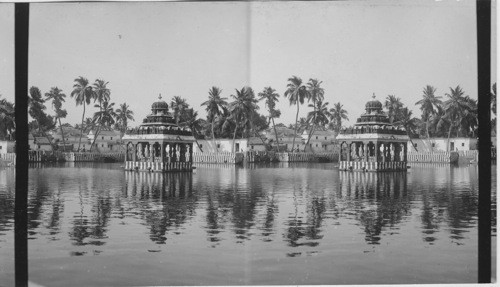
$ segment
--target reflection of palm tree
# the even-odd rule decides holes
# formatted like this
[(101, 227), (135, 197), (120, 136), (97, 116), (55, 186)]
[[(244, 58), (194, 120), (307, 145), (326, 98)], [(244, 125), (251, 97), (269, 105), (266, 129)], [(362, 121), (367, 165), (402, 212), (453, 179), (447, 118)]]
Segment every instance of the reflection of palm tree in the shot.
[(90, 236), (90, 232), (88, 230), (89, 221), (85, 218), (84, 217), (83, 196), (81, 183), (79, 186), (79, 194), (80, 210), (80, 214), (79, 218), (74, 217), (73, 221), (73, 225), (72, 229), (69, 234), (70, 238), (75, 241), (74, 242), (73, 244), (78, 246), (82, 245), (86, 245), (88, 243), (83, 243), (85, 239)]
[(210, 241), (215, 242), (220, 241), (220, 238), (216, 235), (220, 233), (223, 228), (223, 226), (219, 224), (220, 218), (218, 212), (218, 208), (214, 203), (213, 199), (212, 198), (212, 192), (209, 190), (207, 193), (207, 213), (206, 217), (207, 223), (207, 229), (208, 237)]

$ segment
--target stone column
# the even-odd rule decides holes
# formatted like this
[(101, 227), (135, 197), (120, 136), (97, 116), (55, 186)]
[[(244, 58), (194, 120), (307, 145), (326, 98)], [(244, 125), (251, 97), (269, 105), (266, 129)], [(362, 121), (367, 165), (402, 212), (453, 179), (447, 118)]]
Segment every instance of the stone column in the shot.
[(363, 142), (364, 146), (364, 158), (367, 163), (369, 159), (369, 148), (368, 146), (369, 142)]
[(390, 147), (391, 143), (387, 143), (386, 146), (386, 160), (384, 161), (389, 162), (391, 161)]
[(153, 162), (154, 160), (154, 143), (150, 142), (148, 142), (149, 159), (149, 162)]
[(160, 162), (163, 163), (164, 161), (164, 144), (162, 141), (160, 144)]
[(350, 161), (351, 149), (351, 144), (349, 141), (347, 144), (348, 149), (346, 150), (348, 150), (347, 155), (347, 159), (345, 160)]
[(192, 162), (193, 160), (193, 146), (195, 145), (191, 144), (190, 145), (190, 146), (189, 161)]
[(374, 142), (374, 154), (375, 162), (378, 162), (379, 160), (379, 144), (378, 142)]
[(132, 142), (132, 153), (133, 151), (132, 159), (134, 162), (137, 161), (137, 156), (136, 158), (137, 151), (137, 147), (136, 149), (137, 144), (133, 144)]
[(394, 146), (394, 150), (393, 153), (394, 151), (393, 161), (398, 162), (399, 160), (399, 143), (394, 143), (393, 146)]
[(408, 153), (408, 145), (404, 144), (406, 145), (403, 145), (404, 157), (404, 162), (408, 162), (408, 157), (407, 159)]

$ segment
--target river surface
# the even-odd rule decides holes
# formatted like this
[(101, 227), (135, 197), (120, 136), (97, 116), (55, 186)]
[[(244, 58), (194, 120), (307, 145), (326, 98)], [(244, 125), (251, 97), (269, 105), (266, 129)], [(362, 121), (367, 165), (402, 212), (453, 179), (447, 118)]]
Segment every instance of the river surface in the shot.
[[(199, 164), (194, 174), (153, 174), (122, 171), (121, 164), (68, 163), (56, 165), (40, 165), (29, 168), (29, 281), (46, 286), (205, 285), (344, 284), (465, 283), (477, 281), (478, 165), (458, 166), (427, 164), (414, 164), (408, 173), (366, 173), (338, 171), (336, 164), (285, 163), (242, 167)], [(14, 168), (0, 168), (0, 286), (14, 285)], [(492, 184), (496, 187), (496, 167), (492, 167)]]

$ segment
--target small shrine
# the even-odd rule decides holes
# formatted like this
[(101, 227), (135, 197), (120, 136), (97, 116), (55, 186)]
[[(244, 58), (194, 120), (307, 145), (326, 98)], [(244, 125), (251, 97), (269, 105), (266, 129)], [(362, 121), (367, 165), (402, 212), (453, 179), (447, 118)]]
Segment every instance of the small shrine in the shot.
[(193, 171), (192, 160), (193, 146), (194, 138), (191, 130), (187, 127), (181, 127), (176, 124), (172, 116), (168, 111), (168, 104), (161, 100), (161, 94), (158, 101), (153, 103), (151, 108), (152, 113), (146, 117), (138, 128), (128, 130), (122, 139), (126, 145), (125, 166), (125, 170), (151, 171), (158, 172), (185, 171)]
[(404, 128), (396, 127), (390, 123), (389, 119), (386, 114), (382, 111), (382, 103), (375, 99), (375, 94), (372, 100), (366, 103), (365, 107), (365, 111), (357, 120), (356, 124), (352, 127), (342, 129), (337, 137), (340, 147), (339, 170), (372, 171), (407, 171), (407, 142), (409, 138)]

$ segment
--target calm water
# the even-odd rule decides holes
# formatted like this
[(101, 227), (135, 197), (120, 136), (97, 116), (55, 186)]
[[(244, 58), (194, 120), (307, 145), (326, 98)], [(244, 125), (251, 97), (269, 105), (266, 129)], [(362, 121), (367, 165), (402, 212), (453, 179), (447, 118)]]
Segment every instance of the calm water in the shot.
[[(194, 174), (148, 174), (122, 171), (119, 164), (67, 164), (30, 168), (29, 173), (29, 261), (30, 281), (47, 286), (91, 285), (206, 285), (275, 284), (342, 284), (475, 282), (477, 278), (477, 226), (478, 180), (477, 166), (413, 165), (409, 173), (361, 173), (339, 172), (335, 164), (283, 164), (241, 167), (200, 165)], [(13, 286), (13, 251), (14, 169), (0, 169), (0, 285)]]

